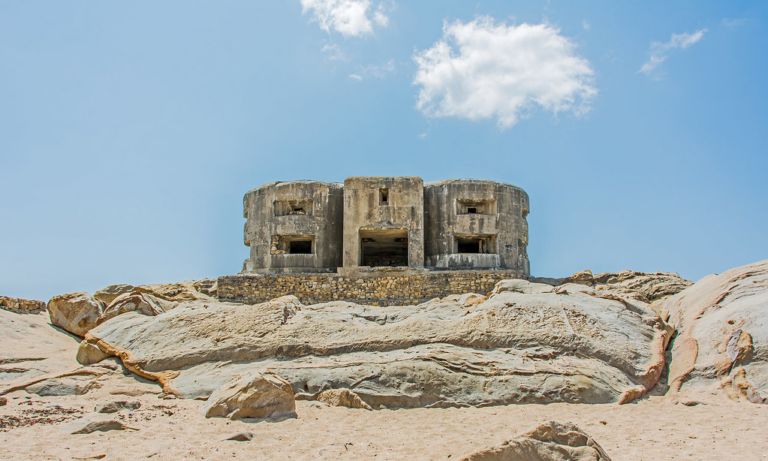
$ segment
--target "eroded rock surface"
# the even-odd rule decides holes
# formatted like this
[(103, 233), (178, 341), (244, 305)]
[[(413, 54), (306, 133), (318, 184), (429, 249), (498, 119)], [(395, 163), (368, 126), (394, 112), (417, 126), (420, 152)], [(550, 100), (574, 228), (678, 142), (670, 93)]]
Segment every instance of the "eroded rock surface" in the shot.
[(129, 312), (136, 312), (143, 315), (152, 316), (161, 314), (176, 307), (177, 303), (170, 301), (163, 300), (147, 293), (132, 291), (117, 296), (102, 313), (97, 322), (99, 324), (124, 313)]
[(270, 371), (289, 382), (296, 392), (315, 394), (330, 389), (350, 389), (372, 408), (484, 405), (518, 403), (579, 402), (588, 403), (628, 402), (642, 395), (656, 383), (664, 364), (663, 351), (670, 333), (662, 319), (643, 301), (621, 293), (572, 284), (556, 287), (519, 280), (502, 282), (487, 299), (435, 300), (416, 306), (370, 307), (341, 301), (303, 307), (293, 296), (253, 306), (214, 302), (181, 302), (176, 309), (151, 318), (131, 312), (114, 318), (90, 331), (85, 341), (108, 354), (119, 356), (127, 367), (142, 376), (161, 381), (165, 391), (186, 398), (206, 397), (242, 372)]
[(87, 293), (81, 292), (69, 293), (55, 296), (48, 302), (47, 307), (50, 317), (51, 323), (68, 331), (79, 336), (84, 336), (86, 332), (93, 328), (104, 311), (105, 304)]
[(540, 277), (532, 279), (533, 282), (542, 283), (555, 286), (566, 284), (577, 284), (592, 287), (599, 290), (608, 290), (625, 294), (636, 298), (647, 303), (652, 303), (678, 293), (690, 286), (693, 282), (683, 279), (677, 273), (660, 272), (648, 273), (626, 270), (615, 273), (601, 273), (594, 276), (590, 270), (584, 270), (563, 279), (544, 278)]
[(332, 389), (321, 392), (316, 399), (331, 406), (345, 406), (343, 407), (371, 410), (371, 407), (367, 404), (355, 393), (347, 389)]
[(51, 378), (80, 366), (75, 360), (75, 353), (78, 347), (78, 342), (75, 338), (52, 327), (46, 314), (20, 314), (0, 309), (0, 394), (12, 388), (20, 388), (46, 378)]
[(289, 383), (268, 372), (252, 371), (238, 376), (214, 391), (208, 399), (203, 411), (204, 417), (227, 417), (234, 420), (244, 418), (270, 418), (295, 417), (295, 403), (293, 391)]
[(598, 443), (572, 423), (560, 423), (556, 421), (548, 421), (525, 433), (498, 446), (486, 448), (461, 459), (461, 461), (610, 461), (609, 457)]
[(0, 309), (2, 309), (18, 313), (37, 313), (46, 309), (46, 303), (43, 301), (32, 300), (17, 298), (2, 296), (0, 296)]
[(667, 299), (661, 304), (661, 308), (669, 312), (669, 320), (679, 331), (674, 343), (669, 371), (670, 386), (674, 390), (683, 390), (706, 386), (721, 387), (731, 398), (748, 400), (757, 403), (768, 403), (768, 259), (759, 262), (731, 269), (719, 275), (715, 274), (705, 277), (684, 291)]
[(97, 299), (105, 303), (105, 305), (109, 305), (114, 299), (123, 294), (132, 292), (136, 288), (132, 285), (126, 284), (113, 284), (99, 290), (95, 292), (93, 296)]
[(70, 422), (62, 426), (59, 432), (65, 434), (89, 434), (95, 432), (105, 432), (115, 430), (135, 429), (125, 425), (122, 421), (108, 417), (104, 415), (87, 415), (82, 418)]

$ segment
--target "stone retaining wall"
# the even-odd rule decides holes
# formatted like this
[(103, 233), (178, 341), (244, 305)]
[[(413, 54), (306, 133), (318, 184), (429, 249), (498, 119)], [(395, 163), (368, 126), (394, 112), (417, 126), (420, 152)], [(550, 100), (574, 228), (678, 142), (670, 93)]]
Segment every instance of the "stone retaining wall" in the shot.
[(285, 295), (296, 295), (303, 304), (313, 304), (331, 301), (348, 301), (357, 303), (383, 306), (405, 304), (418, 304), (437, 297), (441, 298), (452, 294), (475, 293), (486, 295), (492, 290), (497, 282), (506, 279), (522, 278), (518, 271), (446, 271), (444, 272), (427, 272), (416, 275), (381, 274), (371, 275), (305, 274), (242, 274), (219, 277), (218, 282), (218, 296), (220, 300), (252, 304), (263, 302)]

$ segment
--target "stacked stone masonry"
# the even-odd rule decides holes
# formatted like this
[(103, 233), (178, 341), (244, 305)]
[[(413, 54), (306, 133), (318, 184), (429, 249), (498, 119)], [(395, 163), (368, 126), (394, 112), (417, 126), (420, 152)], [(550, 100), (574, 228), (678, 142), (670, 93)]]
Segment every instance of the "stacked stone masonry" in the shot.
[(360, 275), (350, 276), (329, 274), (242, 274), (219, 277), (218, 282), (218, 296), (221, 300), (251, 304), (263, 302), (285, 295), (295, 295), (303, 304), (313, 304), (334, 301), (350, 301), (362, 304), (383, 306), (411, 304), (418, 304), (436, 298), (442, 298), (452, 294), (475, 293), (487, 295), (499, 281), (506, 279), (519, 278), (520, 274), (516, 271), (495, 270), (491, 271), (438, 271), (407, 275), (395, 274)]

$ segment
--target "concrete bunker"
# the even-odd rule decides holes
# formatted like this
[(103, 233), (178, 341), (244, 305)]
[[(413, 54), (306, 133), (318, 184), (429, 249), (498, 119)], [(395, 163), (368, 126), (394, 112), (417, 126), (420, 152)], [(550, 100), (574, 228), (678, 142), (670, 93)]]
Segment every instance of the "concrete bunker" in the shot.
[(337, 272), (342, 275), (373, 275), (399, 271), (405, 274), (450, 270), (512, 270), (524, 276), (530, 273), (527, 251), (529, 199), (524, 190), (509, 184), (489, 180), (459, 179), (424, 183), (419, 177), (349, 177), (343, 184), (304, 180), (265, 184), (247, 193), (244, 198), (245, 244), (250, 247), (250, 257), (244, 262), (243, 272), (272, 273)]
[(342, 263), (343, 189), (341, 184), (315, 181), (290, 181), (269, 183), (249, 191), (244, 198), (244, 215), (247, 219), (244, 231), (244, 243), (250, 247), (250, 256), (243, 264), (243, 272), (274, 273), (333, 272)]
[(424, 269), (423, 237), (424, 233), (424, 198), (423, 181), (417, 177), (351, 177), (344, 180), (344, 271), (363, 271), (377, 267), (407, 267), (413, 269)]
[(408, 229), (360, 229), (360, 265), (374, 267), (408, 267)]
[(528, 238), (527, 215), (529, 207), (528, 195), (520, 188), (502, 182), (468, 179), (458, 179), (426, 183), (424, 187), (425, 203), (425, 262), (427, 267), (440, 270), (510, 269), (517, 270), (524, 274), (529, 274), (529, 265), (526, 250)]

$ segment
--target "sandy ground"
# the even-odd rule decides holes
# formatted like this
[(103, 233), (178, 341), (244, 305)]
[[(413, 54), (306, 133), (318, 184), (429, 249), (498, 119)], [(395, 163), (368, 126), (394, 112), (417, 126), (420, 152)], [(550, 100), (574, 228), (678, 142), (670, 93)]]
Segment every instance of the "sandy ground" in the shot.
[[(489, 445), (496, 445), (546, 420), (572, 421), (597, 441), (614, 460), (768, 460), (768, 406), (734, 402), (708, 392), (697, 397), (698, 406), (675, 405), (669, 397), (653, 396), (629, 405), (577, 405), (571, 404), (525, 405), (478, 408), (389, 410), (368, 411), (326, 406), (317, 402), (297, 401), (298, 418), (279, 421), (230, 421), (222, 418), (206, 419), (199, 415), (204, 402), (192, 400), (166, 400), (153, 393), (131, 396), (113, 392), (157, 392), (153, 384), (129, 385), (132, 378), (117, 373), (100, 383), (104, 386), (83, 396), (57, 397), (39, 397), (20, 390), (8, 395), (8, 405), (0, 407), (0, 419), (5, 427), (0, 430), (0, 459), (29, 460), (141, 459), (164, 460), (205, 459), (443, 459), (456, 459)], [(139, 430), (99, 432), (82, 435), (64, 434), (61, 430), (66, 421), (92, 411), (96, 404), (114, 400), (139, 400), (142, 405), (139, 410), (123, 411), (113, 415)], [(243, 442), (223, 440), (240, 431), (253, 432), (254, 439)]]

